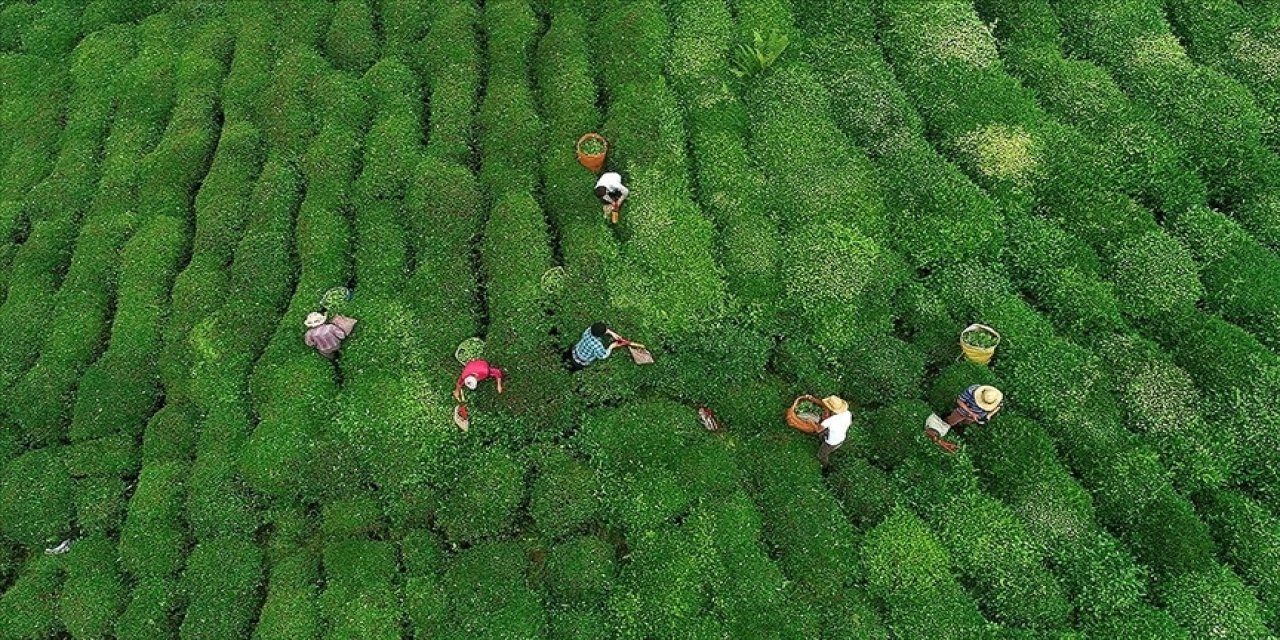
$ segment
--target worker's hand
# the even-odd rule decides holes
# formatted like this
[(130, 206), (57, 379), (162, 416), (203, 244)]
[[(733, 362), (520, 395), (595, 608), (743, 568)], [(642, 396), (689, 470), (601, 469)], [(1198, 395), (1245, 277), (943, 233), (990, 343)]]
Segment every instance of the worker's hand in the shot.
[(452, 394), (453, 398), (460, 403), (465, 401), (460, 387), (456, 387)]
[(497, 390), (499, 394), (503, 393), (504, 389), (502, 379), (499, 377), (496, 381)]

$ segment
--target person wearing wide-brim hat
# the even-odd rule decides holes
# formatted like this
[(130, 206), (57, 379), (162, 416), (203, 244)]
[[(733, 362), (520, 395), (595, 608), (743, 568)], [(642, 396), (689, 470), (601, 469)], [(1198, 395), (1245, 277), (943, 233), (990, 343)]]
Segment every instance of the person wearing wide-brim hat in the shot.
[(926, 422), (925, 434), (947, 452), (955, 453), (956, 445), (941, 439), (954, 430), (957, 435), (963, 436), (966, 425), (973, 424), (985, 425), (1002, 408), (1004, 397), (1002, 392), (994, 386), (974, 384), (969, 387), (957, 397), (955, 409), (944, 419), (939, 419), (935, 413)]
[(847, 402), (838, 396), (832, 395), (819, 401), (831, 414), (820, 422), (821, 431), (817, 432), (821, 442), (816, 455), (823, 467), (829, 466), (829, 455), (841, 446), (846, 438), (848, 430), (852, 422), (852, 416)]
[(314, 348), (323, 356), (329, 359), (333, 359), (341, 344), (350, 333), (356, 322), (356, 320), (342, 316), (335, 316), (332, 322), (328, 321), (327, 317), (324, 313), (312, 312), (304, 320), (304, 324), (307, 328), (304, 338), (305, 344)]

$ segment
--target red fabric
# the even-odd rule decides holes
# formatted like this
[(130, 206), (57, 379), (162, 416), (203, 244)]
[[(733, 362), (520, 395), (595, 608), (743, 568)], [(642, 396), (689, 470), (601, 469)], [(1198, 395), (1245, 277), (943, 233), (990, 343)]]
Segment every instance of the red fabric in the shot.
[(458, 379), (457, 384), (462, 386), (464, 378), (474, 375), (479, 383), (491, 377), (495, 379), (503, 379), (505, 375), (503, 369), (491, 366), (486, 360), (472, 360), (465, 365)]

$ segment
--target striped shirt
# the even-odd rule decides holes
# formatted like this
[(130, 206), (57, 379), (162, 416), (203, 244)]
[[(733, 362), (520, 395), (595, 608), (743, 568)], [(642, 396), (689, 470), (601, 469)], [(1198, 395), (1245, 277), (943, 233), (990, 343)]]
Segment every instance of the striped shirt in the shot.
[(316, 348), (322, 354), (331, 354), (337, 351), (346, 334), (341, 328), (331, 323), (327, 323), (308, 330), (303, 338), (306, 345)]
[(980, 385), (972, 385), (958, 397), (957, 402), (958, 408), (961, 414), (978, 424), (986, 424), (995, 411), (987, 411), (980, 406), (975, 398), (975, 394)]
[(605, 347), (600, 339), (592, 334), (590, 327), (583, 332), (582, 336), (573, 349), (573, 357), (576, 363), (581, 366), (587, 366), (594, 362), (608, 357), (609, 352)]

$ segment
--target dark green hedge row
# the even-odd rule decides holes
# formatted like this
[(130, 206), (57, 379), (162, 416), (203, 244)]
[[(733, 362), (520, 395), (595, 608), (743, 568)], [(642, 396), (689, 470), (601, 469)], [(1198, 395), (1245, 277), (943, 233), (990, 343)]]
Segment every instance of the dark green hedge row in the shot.
[(717, 248), (729, 290), (763, 319), (765, 326), (772, 326), (772, 305), (781, 293), (778, 270), (778, 230), (775, 221), (767, 215), (763, 198), (765, 180), (748, 153), (748, 120), (744, 105), (728, 87), (730, 76), (727, 60), (735, 27), (726, 2), (718, 0), (701, 2), (681, 2), (671, 8), (674, 23), (668, 69), (688, 122), (698, 203), (716, 225), (718, 234)]
[(315, 357), (299, 337), (302, 318), (316, 307), (319, 293), (350, 280), (350, 233), (348, 183), (354, 178), (359, 136), (339, 125), (327, 125), (316, 138), (305, 156), (302, 170), (307, 180), (307, 191), (299, 210), (295, 234), (301, 270), (294, 297), (250, 379), (250, 389), (260, 422), (240, 453), (240, 471), (255, 490), (271, 495), (301, 497), (346, 491), (335, 478), (348, 478), (350, 461), (342, 448), (332, 441), (325, 426), (334, 418), (338, 389), (327, 362)]
[(436, 525), (443, 530), (447, 539), (453, 544), (468, 543), (509, 533), (525, 500), (527, 465), (504, 449), (496, 447), (473, 456), (461, 466), (464, 470), (461, 476), (453, 481), (447, 490), (436, 516)]
[(1201, 265), (1200, 278), (1205, 283), (1205, 307), (1246, 330), (1274, 351), (1280, 347), (1280, 330), (1273, 318), (1280, 317), (1280, 257), (1272, 250), (1258, 243), (1234, 221), (1217, 211), (1203, 206), (1190, 208), (1165, 218), (1165, 227), (1173, 234), (1181, 238)]
[(1118, 5), (1093, 2), (1054, 2), (1054, 7), (1063, 24), (1068, 50), (1101, 62), (1133, 98), (1161, 114), (1161, 120), (1188, 158), (1194, 162), (1207, 182), (1212, 202), (1224, 204), (1255, 238), (1273, 248), (1280, 244), (1280, 159), (1262, 144), (1262, 134), (1268, 119), (1244, 85), (1215, 70), (1193, 63), (1173, 33), (1159, 0), (1131, 0)]
[[(1074, 425), (1069, 433), (1052, 431), (1064, 457), (1099, 501), (1099, 520), (1121, 536), (1140, 559), (1167, 574), (1202, 569), (1210, 560), (1212, 543), (1189, 503), (1175, 491), (1153, 451), (1135, 442), (1136, 438), (1123, 428), (1120, 410), (1094, 355), (1054, 335), (1047, 322), (1016, 297), (1009, 295), (1001, 277), (977, 268), (940, 274), (941, 292), (958, 307), (958, 313), (979, 317), (1017, 338), (1001, 346), (1002, 355), (996, 370), (1009, 397), (1018, 399), (1018, 407), (1045, 422)], [(1061, 394), (1062, 389), (1074, 390), (1070, 395)]]
[[(359, 137), (339, 123), (314, 121), (308, 108), (317, 96), (322, 64), (311, 50), (298, 46), (283, 55), (284, 61), (298, 61), (298, 67), (283, 63), (278, 66), (269, 93), (280, 97), (273, 110), (279, 121), (277, 135), (268, 140), (273, 153), (287, 154), (300, 145), (307, 145), (299, 166), (307, 189), (298, 209), (293, 235), (299, 262), (299, 277), (286, 311), (254, 366), (249, 381), (249, 392), (259, 422), (239, 453), (239, 467), (246, 481), (257, 490), (273, 496), (299, 496), (346, 490), (330, 483), (350, 481), (342, 449), (326, 439), (324, 425), (332, 420), (338, 392), (328, 363), (316, 357), (301, 339), (303, 317), (317, 308), (317, 300), (324, 290), (350, 282), (349, 240), (350, 226), (346, 211), (348, 186), (355, 176)], [(325, 127), (313, 141), (312, 131), (319, 125)]]
[(732, 490), (737, 484), (736, 468), (726, 449), (706, 440), (696, 428), (696, 417), (690, 408), (662, 400), (654, 400), (589, 414), (575, 438), (577, 448), (587, 454), (601, 481), (598, 490), (608, 521), (638, 536), (678, 516), (690, 509), (694, 497), (705, 497)]
[[(794, 585), (791, 596), (797, 604), (796, 628), (803, 633), (809, 624), (815, 624), (831, 637), (852, 638), (866, 637), (881, 638), (887, 635), (876, 612), (855, 587), (863, 579), (865, 562), (858, 562), (857, 550), (862, 542), (832, 494), (822, 486), (814, 453), (816, 445), (812, 440), (788, 435), (779, 439), (766, 437), (756, 445), (738, 448), (738, 457), (743, 473), (744, 486), (754, 501), (761, 517), (761, 539), (785, 575)], [(832, 455), (834, 464), (845, 451), (840, 451)], [(782, 428), (774, 421), (774, 429)]]
[(1274, 329), (1275, 296), (1267, 294), (1280, 276), (1276, 257), (1242, 230), (1201, 206), (1205, 201), (1204, 187), (1183, 154), (1157, 122), (1149, 107), (1130, 101), (1103, 68), (1087, 61), (1064, 58), (1056, 41), (1061, 27), (1048, 2), (1009, 2), (986, 0), (978, 5), (986, 17), (999, 20), (1001, 38), (1011, 69), (1038, 91), (1038, 99), (1047, 110), (1072, 123), (1113, 157), (1102, 161), (1122, 182), (1126, 191), (1165, 211), (1164, 227), (1186, 244), (1199, 264), (1209, 307), (1268, 341)]
[[(904, 75), (905, 85), (929, 123), (944, 139), (946, 149), (973, 178), (989, 190), (1001, 206), (1021, 211), (1034, 203), (1066, 225), (1104, 257), (1105, 276), (1116, 284), (1124, 312), (1138, 321), (1194, 304), (1201, 291), (1194, 262), (1184, 248), (1161, 233), (1152, 216), (1120, 194), (1113, 173), (1097, 161), (1096, 147), (1077, 132), (1052, 121), (1036, 102), (1033, 94), (1006, 72), (994, 54), (994, 41), (968, 5), (958, 3), (936, 6), (946, 10), (922, 11), (920, 5), (887, 4), (886, 53)], [(934, 37), (943, 31), (971, 40), (967, 59), (950, 64), (930, 49)], [(994, 115), (984, 102), (998, 94), (999, 109)]]
[(0, 113), (0, 125), (10, 138), (4, 148), (3, 179), (0, 179), (0, 199), (7, 201), (22, 201), (27, 191), (45, 178), (53, 166), (63, 132), (62, 120), (70, 111), (68, 102), (71, 98), (71, 79), (64, 67), (32, 55), (5, 55), (4, 68), (6, 76), (12, 78), (13, 86), (12, 100), (7, 99)]
[(1049, 310), (1059, 329), (1083, 344), (1096, 343), (1102, 363), (1113, 378), (1116, 397), (1125, 413), (1125, 424), (1160, 452), (1173, 473), (1178, 487), (1189, 490), (1209, 486), (1220, 486), (1232, 473), (1236, 457), (1231, 440), (1222, 438), (1219, 427), (1204, 418), (1190, 374), (1176, 365), (1154, 345), (1139, 336), (1118, 316), (1121, 305), (1113, 294), (1123, 283), (1114, 287), (1098, 278), (1099, 262), (1088, 247), (1047, 220), (1018, 217), (1009, 238), (1020, 250), (1007, 258), (1014, 278), (1040, 308)]
[(565, 285), (557, 297), (555, 327), (566, 349), (571, 338), (593, 322), (603, 320), (618, 322), (623, 319), (614, 316), (607, 291), (609, 266), (618, 261), (618, 247), (610, 229), (601, 223), (600, 205), (588, 185), (591, 175), (576, 160), (574, 145), (582, 133), (597, 130), (600, 120), (596, 87), (593, 80), (594, 69), (588, 56), (588, 24), (573, 7), (557, 7), (553, 10), (550, 26), (537, 46), (533, 69), (540, 109), (545, 123), (547, 140), (541, 155), (542, 194), (546, 212), (558, 234), (561, 259), (567, 275)]
[(339, 70), (358, 73), (364, 72), (379, 59), (380, 44), (378, 35), (375, 31), (373, 9), (369, 0), (339, 0), (336, 4), (329, 27), (324, 39), (324, 50), (333, 66)]
[(798, 52), (814, 70), (830, 96), (829, 109), (834, 121), (852, 140), (870, 153), (886, 183), (885, 200), (898, 214), (888, 216), (889, 228), (886, 243), (920, 269), (983, 255), (1002, 243), (999, 214), (981, 191), (925, 142), (923, 125), (875, 43), (871, 11), (857, 3), (800, 2), (796, 4), (805, 37), (804, 49)]
[(56, 544), (70, 530), (73, 511), (71, 478), (62, 458), (63, 450), (57, 446), (29, 451), (7, 463), (0, 478), (0, 497), (4, 498), (0, 506), (0, 534), (26, 547), (35, 547), (50, 543)]
[(527, 2), (514, 1), (486, 5), (485, 14), (486, 34), (490, 45), (486, 93), (477, 117), (479, 143), (483, 161), (479, 176), (491, 206), (479, 248), (488, 317), (486, 353), (514, 376), (501, 404), (533, 425), (572, 425), (572, 418), (566, 411), (574, 395), (559, 360), (563, 346), (553, 344), (550, 335), (553, 326), (547, 312), (552, 307), (554, 291), (545, 291), (540, 279), (553, 264), (547, 219), (534, 194), (539, 182), (540, 158), (545, 129), (535, 106), (530, 84), (529, 58), (539, 25)]
[(1260, 613), (1273, 633), (1280, 624), (1280, 521), (1260, 504), (1235, 491), (1220, 490), (1198, 494), (1195, 498), (1197, 507), (1209, 526), (1219, 547), (1221, 557), (1234, 568), (1255, 591), (1260, 602)]
[(1091, 496), (1057, 459), (1053, 441), (1039, 424), (1012, 413), (1003, 417), (989, 429), (975, 430), (972, 435), (972, 447), (966, 447), (978, 471), (983, 488), (1009, 506), (1023, 522), (1036, 547), (1042, 550), (1051, 569), (1072, 596), (1072, 602), (1085, 620), (1098, 620), (1121, 614), (1136, 607), (1146, 590), (1144, 571), (1118, 541), (1099, 526)]
[[(668, 28), (661, 6), (654, 2), (606, 3), (596, 29), (613, 34), (614, 43), (596, 52), (610, 101), (603, 133), (615, 151), (609, 169), (622, 172), (632, 192), (621, 217), (621, 263), (611, 267), (609, 298), (619, 312), (648, 335), (651, 347), (659, 340), (687, 334), (719, 314), (725, 288), (713, 255), (713, 227), (692, 199), (686, 157), (686, 133), (675, 97), (662, 76), (662, 64), (667, 46)], [(589, 176), (584, 176), (582, 189), (590, 188)]]
[(152, 640), (158, 638), (177, 638), (175, 614), (186, 596), (181, 595), (177, 581), (169, 578), (144, 578), (135, 584), (130, 594), (131, 600), (116, 624), (116, 635), (121, 640)]
[(59, 558), (36, 555), (25, 563), (16, 580), (0, 598), (0, 633), (5, 637), (25, 640), (52, 637), (63, 629), (58, 618), (58, 594), (62, 590), (64, 579), (64, 562)]
[(472, 116), (477, 106), (477, 97), (481, 81), (481, 62), (477, 38), (478, 12), (473, 1), (429, 0), (433, 20), (421, 47), (422, 65), (428, 84), (429, 122), (428, 151), (440, 158), (468, 164), (473, 154)]
[(994, 630), (979, 611), (974, 601), (961, 587), (950, 573), (947, 554), (928, 528), (917, 516), (902, 508), (896, 508), (884, 521), (868, 533), (862, 544), (860, 555), (867, 572), (867, 589), (885, 614), (888, 627), (897, 637), (977, 637)]
[(305, 549), (298, 549), (288, 555), (273, 561), (264, 602), (254, 627), (253, 637), (257, 640), (298, 640), (319, 638), (321, 634), (321, 623), (318, 597), (319, 585), (319, 559), (311, 552)]
[[(24, 201), (21, 211), (33, 227), (30, 239), (16, 251), (9, 281), (9, 297), (0, 308), (0, 316), (12, 329), (0, 342), (0, 389), (7, 389), (34, 363), (48, 335), (44, 330), (50, 322), (55, 322), (59, 302), (57, 294), (76, 242), (78, 224), (92, 200), (100, 172), (99, 152), (110, 126), (118, 86), (113, 83), (134, 54), (132, 33), (127, 30), (117, 30), (88, 40), (78, 49), (70, 74), (59, 74), (50, 69), (43, 70), (45, 91), (56, 91), (69, 101), (65, 115), (52, 111), (49, 116), (66, 120), (56, 139), (26, 138), (42, 132), (40, 113), (25, 112), (30, 120), (21, 125), (23, 137), (14, 132), (19, 141), (9, 162), (20, 161), (19, 167), (5, 167), (5, 199)], [(50, 110), (58, 108), (59, 100), (35, 87), (19, 85), (29, 95), (48, 101), (39, 108)], [(34, 147), (46, 158), (27, 156)], [(28, 400), (28, 391), (8, 400)], [(23, 113), (20, 99), (13, 107)], [(20, 171), (31, 171), (27, 180)], [(15, 80), (22, 82), (21, 69)]]
[(261, 587), (264, 579), (262, 551), (254, 542), (235, 540), (215, 540), (202, 542), (192, 551), (183, 574), (183, 588), (189, 598), (180, 629), (180, 637), (184, 640), (209, 640), (245, 637), (261, 603)]
[[(874, 170), (863, 152), (852, 145), (827, 112), (831, 99), (813, 70), (799, 57), (780, 63), (746, 87), (744, 96), (751, 127), (751, 151), (762, 172), (769, 177), (763, 196), (783, 230), (781, 259), (785, 298), (780, 307), (791, 320), (785, 330), (785, 365), (796, 377), (847, 390), (866, 388), (871, 392), (853, 399), (862, 401), (883, 391), (890, 397), (913, 394), (918, 383), (920, 359), (911, 349), (886, 336), (892, 325), (887, 299), (907, 276), (906, 262), (882, 245), (889, 228)], [(736, 2), (740, 38), (750, 38), (753, 31), (791, 33), (796, 51), (803, 51), (787, 5), (767, 0)], [(831, 363), (863, 356), (879, 350), (891, 351), (902, 358), (877, 358), (898, 367), (889, 371), (866, 371), (863, 377), (855, 369), (835, 368)], [(816, 256), (839, 255), (840, 260), (822, 260)]]
[(76, 639), (101, 638), (113, 635), (117, 620), (124, 608), (127, 591), (119, 571), (119, 555), (113, 541), (103, 537), (90, 537), (76, 540), (73, 552), (66, 558), (66, 576), (58, 602), (58, 617), (69, 634)]
[(1117, 178), (1124, 191), (1152, 208), (1162, 210), (1167, 215), (1206, 201), (1207, 190), (1194, 168), (1148, 106), (1131, 100), (1104, 68), (1087, 60), (1065, 57), (1062, 48), (1061, 25), (1047, 0), (1016, 2), (1005, 0), (982, 0), (975, 5), (985, 20), (994, 21), (1003, 56), (1010, 70), (1037, 92), (1037, 100), (1044, 109), (1070, 124), (1099, 146), (1099, 161)]
[(523, 549), (516, 541), (484, 542), (459, 553), (446, 563), (442, 581), (447, 611), (440, 618), (441, 625), (418, 637), (445, 638), (449, 640), (517, 638), (544, 638), (546, 616), (540, 596), (528, 586), (527, 576), (531, 567)]
[[(965, 458), (957, 458), (950, 468), (945, 467), (940, 450), (920, 449), (924, 454), (911, 457), (892, 474), (898, 490), (932, 528), (960, 580), (974, 595), (982, 609), (992, 621), (1011, 626), (1038, 629), (1065, 629), (1073, 612), (1064, 589), (1046, 567), (1044, 554), (1012, 510), (979, 489), (976, 474)], [(898, 429), (909, 431), (911, 425), (899, 424)]]
[(598, 494), (600, 485), (593, 470), (582, 461), (558, 447), (549, 446), (536, 452), (536, 475), (529, 485), (529, 499), (528, 512), (541, 532), (549, 539), (561, 538), (581, 529), (598, 518), (601, 508), (601, 502)]
[(1161, 586), (1157, 594), (1161, 606), (1194, 638), (1204, 638), (1218, 633), (1231, 638), (1264, 639), (1273, 637), (1266, 627), (1255, 592), (1226, 567), (1216, 566), (1203, 571), (1191, 573), (1173, 578)]
[(120, 554), (125, 569), (138, 580), (155, 579), (166, 579), (173, 576), (181, 568), (187, 549), (187, 536), (183, 519), (185, 484), (188, 472), (187, 466), (177, 462), (147, 464), (142, 469), (129, 504), (128, 515), (120, 535)]
[(1280, 493), (1275, 489), (1276, 474), (1280, 472), (1280, 443), (1270, 430), (1256, 428), (1256, 424), (1275, 419), (1276, 411), (1262, 398), (1275, 398), (1280, 391), (1280, 383), (1270, 371), (1280, 365), (1280, 357), (1264, 347), (1242, 329), (1211, 316), (1189, 315), (1165, 319), (1154, 327), (1157, 340), (1194, 378), (1200, 392), (1204, 394), (1203, 405), (1206, 414), (1224, 433), (1219, 437), (1233, 439), (1237, 460), (1235, 480), (1253, 491), (1271, 507), (1280, 506)]
[(351, 540), (326, 545), (323, 556), (325, 588), (319, 600), (327, 638), (367, 637), (373, 639), (391, 639), (400, 637), (401, 615), (399, 608), (399, 571), (395, 546), (388, 542), (361, 540)]

